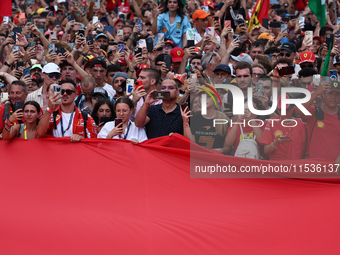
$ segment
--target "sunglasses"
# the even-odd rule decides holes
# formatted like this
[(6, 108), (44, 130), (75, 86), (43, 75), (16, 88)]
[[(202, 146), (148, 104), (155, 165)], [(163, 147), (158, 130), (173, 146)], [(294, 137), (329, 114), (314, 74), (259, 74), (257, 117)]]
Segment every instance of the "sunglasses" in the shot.
[(74, 90), (69, 89), (63, 90), (62, 88), (61, 93), (61, 95), (64, 95), (65, 91), (67, 95), (72, 95), (70, 94), (77, 92)]
[(164, 46), (164, 49), (172, 49), (174, 47), (170, 46)]
[(304, 65), (302, 64), (300, 65), (301, 69), (306, 68), (313, 68), (314, 67), (313, 64), (308, 65)]
[(278, 55), (273, 55), (272, 53), (272, 58), (278, 58), (280, 56)]
[(170, 89), (171, 90), (176, 88), (174, 86), (170, 86), (166, 87), (167, 86), (162, 86), (161, 89), (162, 90)]
[(61, 75), (59, 74), (50, 73), (49, 72), (48, 77), (52, 79), (54, 76), (56, 79), (60, 79)]
[(104, 96), (96, 95), (91, 97), (96, 100), (104, 99)]
[(280, 53), (280, 57), (282, 57), (286, 56), (288, 58), (292, 55), (289, 53)]

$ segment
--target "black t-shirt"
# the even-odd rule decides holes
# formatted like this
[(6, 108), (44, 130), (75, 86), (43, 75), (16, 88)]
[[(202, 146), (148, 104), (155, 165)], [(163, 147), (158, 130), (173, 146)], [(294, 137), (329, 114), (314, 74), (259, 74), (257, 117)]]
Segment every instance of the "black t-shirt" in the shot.
[(190, 123), (191, 133), (195, 136), (195, 140), (197, 144), (208, 149), (210, 149), (223, 148), (225, 137), (220, 136), (216, 131), (215, 127), (213, 125), (213, 120), (215, 119), (208, 119), (204, 118), (201, 114), (196, 114), (190, 119)]

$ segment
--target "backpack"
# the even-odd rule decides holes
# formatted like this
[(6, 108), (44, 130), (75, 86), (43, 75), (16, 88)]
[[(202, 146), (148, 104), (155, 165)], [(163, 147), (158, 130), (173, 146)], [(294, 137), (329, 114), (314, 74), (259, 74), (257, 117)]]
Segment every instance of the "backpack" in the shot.
[(254, 135), (254, 139), (244, 139), (244, 136), (242, 127), (240, 124), (240, 128), (242, 136), (242, 140), (240, 141), (236, 151), (235, 152), (234, 156), (236, 157), (251, 158), (256, 159), (260, 159), (260, 152), (259, 147), (256, 141), (256, 135)]

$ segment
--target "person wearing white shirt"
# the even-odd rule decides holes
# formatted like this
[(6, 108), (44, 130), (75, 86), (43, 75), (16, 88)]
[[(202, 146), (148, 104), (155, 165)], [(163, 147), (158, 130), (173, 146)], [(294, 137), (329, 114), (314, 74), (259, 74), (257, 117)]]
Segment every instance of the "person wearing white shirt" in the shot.
[(121, 119), (121, 123), (116, 126), (115, 121), (107, 122), (104, 126), (99, 133), (97, 137), (99, 138), (114, 139), (123, 139), (130, 140), (134, 144), (138, 144), (136, 143), (142, 142), (148, 139), (144, 128), (139, 128), (135, 126), (135, 123), (130, 120), (130, 116), (133, 110), (133, 105), (132, 100), (127, 97), (121, 97), (117, 99), (115, 107), (116, 115), (118, 120)]

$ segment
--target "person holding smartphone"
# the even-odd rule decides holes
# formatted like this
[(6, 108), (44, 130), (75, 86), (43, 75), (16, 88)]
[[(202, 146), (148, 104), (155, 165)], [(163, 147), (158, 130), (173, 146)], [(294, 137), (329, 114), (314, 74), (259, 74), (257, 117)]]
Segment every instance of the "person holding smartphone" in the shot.
[(114, 121), (116, 117), (116, 115), (114, 109), (114, 104), (108, 99), (105, 98), (100, 100), (95, 104), (91, 115), (97, 125), (98, 133), (99, 133), (106, 122), (103, 121), (103, 118), (105, 121), (105, 117), (108, 121)]
[[(264, 152), (269, 158), (269, 160), (277, 160), (300, 159), (304, 158), (306, 152), (307, 144), (307, 134), (306, 129), (304, 124), (300, 118), (294, 118), (293, 114), (295, 110), (294, 105), (286, 105), (286, 115), (281, 115), (281, 95), (278, 100), (278, 111), (280, 116), (273, 117), (265, 124), (265, 128), (261, 139), (261, 143), (264, 144)], [(287, 94), (287, 99), (290, 98)]]
[[(29, 101), (24, 104), (23, 109), (19, 109), (14, 112), (9, 118), (9, 119), (5, 121), (5, 127), (3, 131), (2, 138), (4, 140), (9, 140), (15, 137), (19, 137), (28, 140), (35, 139), (39, 138), (37, 131), (39, 121), (40, 107), (38, 103), (34, 101)], [(14, 125), (14, 123), (25, 118), (25, 123), (21, 123), (20, 125)]]
[(142, 142), (148, 139), (145, 131), (143, 127), (136, 127), (135, 123), (130, 120), (130, 117), (133, 111), (134, 106), (131, 99), (127, 97), (121, 97), (116, 100), (115, 108), (115, 112), (117, 117), (114, 121), (107, 122), (104, 126), (99, 133), (97, 137), (99, 138), (114, 139), (123, 139), (130, 140), (134, 144), (138, 144), (136, 143)]

